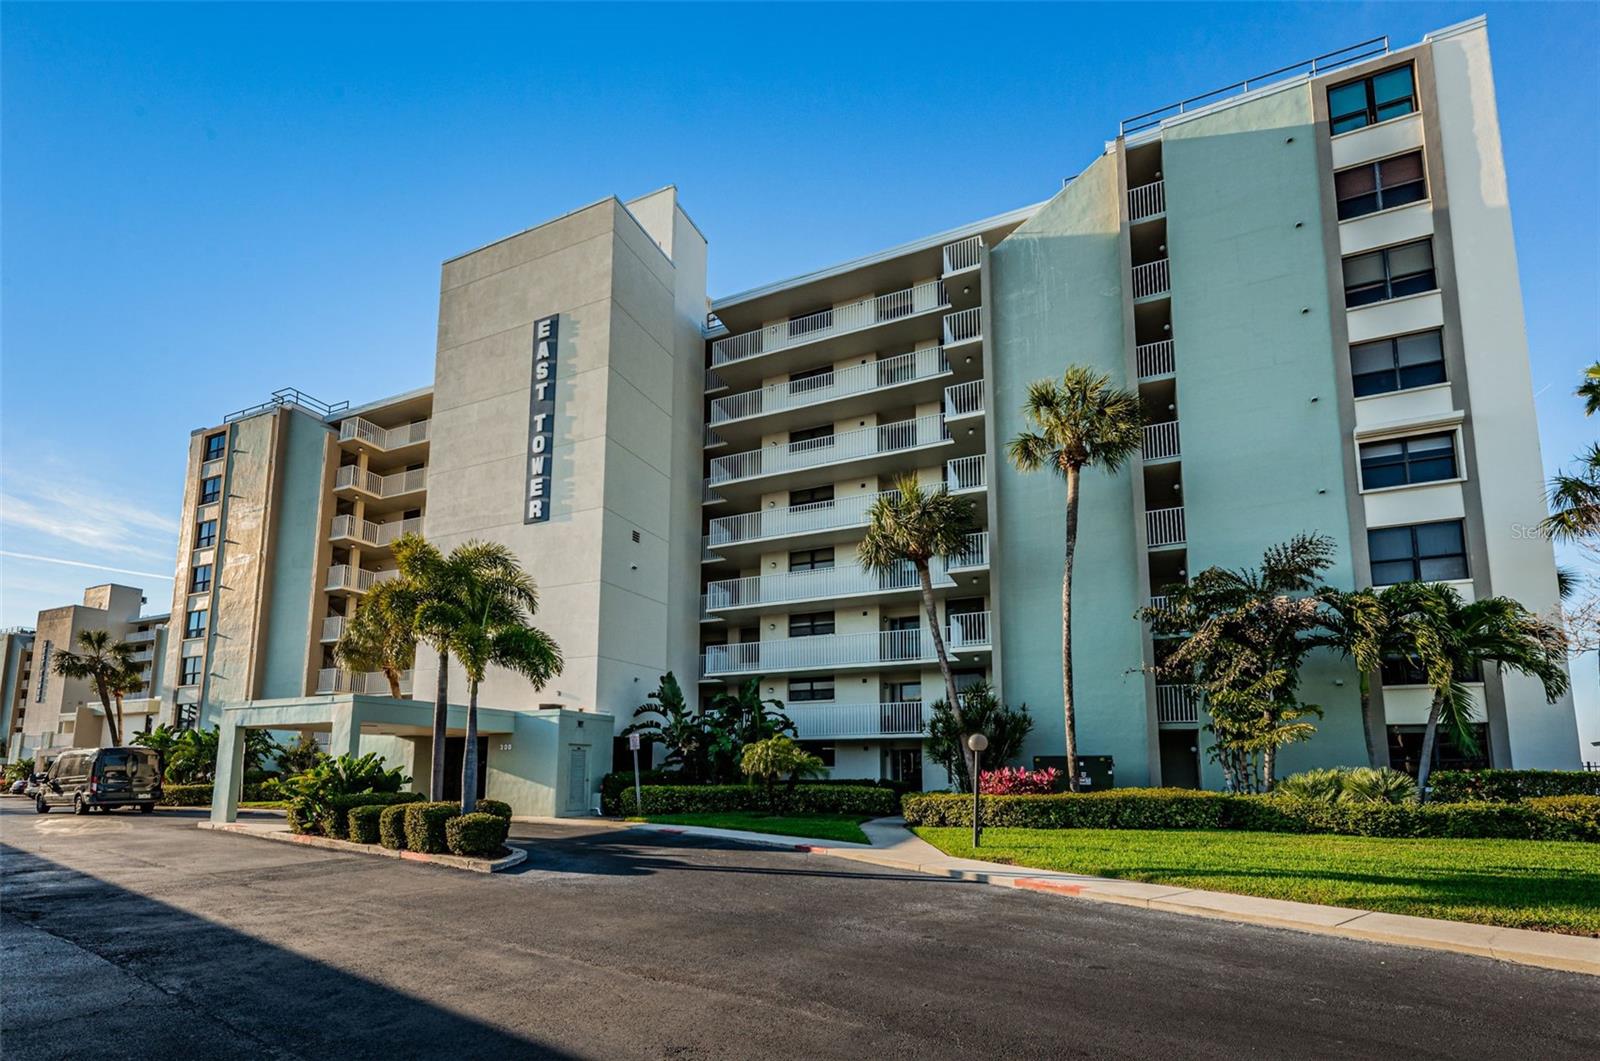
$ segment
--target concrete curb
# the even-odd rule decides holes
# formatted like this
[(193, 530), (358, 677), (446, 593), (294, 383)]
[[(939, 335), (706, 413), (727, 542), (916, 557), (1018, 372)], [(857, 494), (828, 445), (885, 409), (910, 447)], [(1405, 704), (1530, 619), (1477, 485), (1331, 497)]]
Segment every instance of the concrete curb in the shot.
[(876, 819), (861, 826), (874, 842), (873, 847), (729, 830), (633, 823), (634, 827), (658, 832), (715, 837), (851, 860), (938, 877), (1186, 915), (1283, 928), (1368, 941), (1454, 952), (1600, 977), (1600, 939), (1378, 912), (1003, 865), (947, 856), (906, 829), (901, 819)]
[(360, 844), (326, 837), (298, 834), (248, 823), (220, 823), (201, 821), (196, 826), (203, 829), (336, 851), (439, 865), (455, 869), (486, 874), (503, 871), (524, 862), (529, 855), (521, 848), (511, 847), (509, 855), (493, 860), (450, 855), (394, 850), (375, 845)]

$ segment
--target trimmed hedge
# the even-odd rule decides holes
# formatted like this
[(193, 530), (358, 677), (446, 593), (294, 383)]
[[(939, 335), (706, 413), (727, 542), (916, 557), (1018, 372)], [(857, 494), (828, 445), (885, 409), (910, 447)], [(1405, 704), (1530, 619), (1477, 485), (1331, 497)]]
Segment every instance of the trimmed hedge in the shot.
[(380, 793), (376, 791), (330, 797), (324, 802), (318, 823), (322, 834), (337, 839), (347, 839), (350, 829), (348, 813), (357, 807), (370, 806), (386, 806), (418, 802), (425, 798), (423, 794), (412, 792)]
[(493, 815), (509, 822), (512, 816), (512, 807), (504, 801), (489, 799), (481, 799), (476, 802), (475, 812)]
[[(162, 798), (158, 801), (158, 805), (186, 807), (210, 806), (213, 798), (213, 784), (209, 782), (188, 784), (162, 784)], [(258, 802), (281, 799), (282, 795), (270, 779), (262, 783), (246, 783), (241, 790), (241, 802)]]
[[(768, 807), (765, 790), (749, 785), (648, 785), (642, 787), (643, 816), (671, 814), (740, 811), (766, 811)], [(799, 784), (792, 791), (780, 786), (777, 793), (780, 812), (801, 814), (851, 814), (872, 817), (893, 816), (898, 810), (895, 793), (887, 788), (847, 785)], [(620, 812), (626, 816), (642, 816), (635, 806), (634, 794), (630, 785), (620, 796)]]
[(452, 802), (415, 802), (407, 805), (404, 817), (404, 827), (407, 849), (414, 852), (429, 853), (444, 853), (448, 850), (446, 826), (450, 818), (460, 815), (460, 804)]
[(380, 839), (380, 823), (381, 815), (395, 805), (368, 804), (351, 808), (347, 813), (348, 827), (348, 839), (353, 842), (363, 844), (377, 844)]
[(496, 814), (476, 812), (452, 817), (445, 822), (445, 838), (450, 853), (460, 856), (484, 858), (497, 857), (504, 847), (510, 819)]
[[(601, 814), (609, 816), (621, 816), (623, 812), (621, 797), (623, 792), (632, 790), (634, 777), (632, 769), (614, 771), (603, 776), (600, 783), (601, 801)], [(640, 775), (641, 784), (645, 786), (673, 785), (683, 780), (679, 773), (660, 770), (641, 770)]]
[(1536, 797), (1526, 800), (1526, 804), (1542, 814), (1568, 822), (1574, 829), (1583, 834), (1582, 838), (1600, 842), (1600, 796), (1580, 795)]
[(1531, 798), (1561, 796), (1600, 796), (1600, 772), (1583, 771), (1511, 770), (1491, 770), (1472, 771), (1439, 771), (1430, 775), (1429, 801), (1441, 803), (1470, 802), (1512, 802)]
[[(1371, 804), (1309, 800), (1285, 797), (1237, 795), (1179, 789), (1124, 789), (1094, 793), (983, 797), (983, 824), (989, 827), (1135, 829), (1224, 829), (1300, 833), (1325, 833), (1376, 837), (1600, 840), (1600, 801), (1546, 806), (1537, 803)], [(905, 797), (902, 807), (909, 825), (971, 827), (971, 795), (924, 794)]]
[(379, 842), (383, 847), (393, 850), (405, 850), (407, 846), (405, 830), (405, 814), (410, 804), (397, 804), (380, 808), (379, 819)]

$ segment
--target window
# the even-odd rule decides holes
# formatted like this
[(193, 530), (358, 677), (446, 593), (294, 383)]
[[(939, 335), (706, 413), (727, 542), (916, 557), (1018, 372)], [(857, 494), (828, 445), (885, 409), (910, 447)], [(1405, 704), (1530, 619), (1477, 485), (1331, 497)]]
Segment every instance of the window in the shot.
[(803, 372), (794, 373), (789, 376), (788, 389), (791, 394), (802, 394), (828, 388), (834, 383), (833, 370), (830, 365)]
[(1454, 520), (1368, 530), (1372, 580), (1375, 585), (1385, 585), (1414, 580), (1427, 581), (1462, 580), (1468, 577), (1463, 521)]
[(1354, 345), (1350, 348), (1354, 395), (1361, 397), (1441, 383), (1446, 379), (1440, 331), (1430, 331)]
[(207, 627), (208, 613), (206, 609), (190, 610), (186, 615), (185, 632), (184, 637), (191, 639), (205, 636)]
[(883, 703), (903, 703), (920, 702), (922, 698), (921, 681), (886, 682), (882, 688)]
[(226, 438), (225, 432), (219, 432), (205, 437), (203, 460), (207, 462), (219, 459), (223, 456)]
[(1360, 80), (1332, 87), (1327, 91), (1331, 133), (1338, 134), (1409, 114), (1417, 109), (1412, 69), (1410, 64), (1381, 72)]
[(1334, 176), (1338, 220), (1345, 220), (1423, 200), (1427, 195), (1421, 152), (1416, 151), (1336, 172)]
[(211, 588), (212, 574), (212, 564), (201, 564), (194, 567), (191, 572), (191, 578), (190, 593), (208, 592)]
[(791, 452), (799, 452), (827, 447), (833, 445), (834, 427), (831, 423), (820, 426), (801, 430), (791, 431), (789, 437), (789, 448)]
[[(1428, 681), (1425, 669), (1412, 657), (1388, 657), (1381, 661), (1381, 682), (1384, 687), (1426, 685)], [(1470, 669), (1456, 673), (1456, 680), (1466, 683), (1481, 683), (1483, 679), (1482, 667), (1480, 663)]]
[(835, 617), (833, 611), (824, 612), (792, 614), (789, 618), (789, 637), (799, 637), (829, 635), (835, 633)]
[(789, 571), (794, 572), (830, 569), (834, 568), (835, 550), (831, 547), (808, 550), (794, 551), (789, 554)]
[(823, 486), (791, 491), (789, 495), (789, 506), (794, 507), (805, 505), (831, 505), (835, 498), (835, 489), (833, 484)]
[(202, 667), (202, 657), (196, 656), (192, 657), (184, 657), (181, 661), (181, 676), (179, 684), (185, 686), (192, 686), (200, 683)]
[(1356, 307), (1413, 294), (1434, 290), (1437, 286), (1430, 240), (1425, 239), (1343, 259), (1343, 272), (1347, 307)]
[(1457, 477), (1457, 464), (1453, 432), (1397, 440), (1367, 443), (1360, 446), (1360, 464), (1363, 489), (1367, 490), (1453, 479)]
[(203, 478), (200, 489), (199, 504), (203, 505), (216, 503), (220, 497), (220, 487), (221, 479), (218, 475)]
[[(1458, 745), (1452, 732), (1446, 727), (1439, 727), (1436, 737), (1433, 769), (1484, 769), (1490, 766), (1488, 729), (1486, 723), (1474, 723), (1471, 728), (1475, 731), (1477, 751), (1469, 754)], [(1417, 725), (1391, 725), (1387, 727), (1390, 764), (1392, 768), (1415, 776), (1420, 759), (1425, 726)]]
[(788, 333), (790, 337), (798, 338), (832, 328), (833, 322), (833, 310), (831, 306), (820, 310), (790, 317), (788, 323)]
[(800, 678), (790, 679), (788, 683), (788, 702), (808, 702), (833, 701), (835, 696), (835, 684), (833, 675), (810, 678)]
[(835, 744), (821, 742), (801, 741), (801, 748), (805, 751), (815, 755), (821, 760), (824, 767), (831, 769), (835, 764)]
[(215, 546), (217, 530), (217, 520), (202, 520), (197, 523), (194, 548), (209, 548)]

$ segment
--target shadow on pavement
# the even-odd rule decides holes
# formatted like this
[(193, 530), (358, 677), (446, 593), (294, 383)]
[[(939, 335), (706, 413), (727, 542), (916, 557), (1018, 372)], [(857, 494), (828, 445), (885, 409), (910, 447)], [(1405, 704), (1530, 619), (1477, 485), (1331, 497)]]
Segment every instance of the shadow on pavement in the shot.
[[(5, 844), (0, 846), (5, 872), (0, 942), (5, 970), (0, 1028), (7, 1056), (35, 1061), (82, 1057), (253, 1058), (292, 1055), (348, 1058), (422, 1056), (566, 1058), (573, 1055), (452, 1010)], [(315, 896), (308, 896), (303, 925), (308, 939), (317, 934)], [(421, 941), (415, 953), (419, 967), (428, 961)], [(374, 911), (374, 930), (382, 931), (381, 911)], [(470, 1001), (471, 984), (459, 990)]]

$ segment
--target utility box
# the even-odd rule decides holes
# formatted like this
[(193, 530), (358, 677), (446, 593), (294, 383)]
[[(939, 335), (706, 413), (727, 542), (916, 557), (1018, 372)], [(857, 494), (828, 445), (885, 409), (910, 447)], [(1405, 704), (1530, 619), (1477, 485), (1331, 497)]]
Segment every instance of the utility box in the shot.
[[(1093, 755), (1078, 755), (1079, 791), (1098, 791), (1114, 788), (1114, 760), (1113, 756)], [(1066, 756), (1034, 756), (1032, 769), (1037, 770), (1052, 767), (1062, 772), (1061, 790), (1067, 790), (1066, 777)]]

